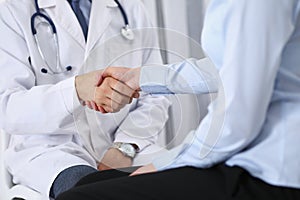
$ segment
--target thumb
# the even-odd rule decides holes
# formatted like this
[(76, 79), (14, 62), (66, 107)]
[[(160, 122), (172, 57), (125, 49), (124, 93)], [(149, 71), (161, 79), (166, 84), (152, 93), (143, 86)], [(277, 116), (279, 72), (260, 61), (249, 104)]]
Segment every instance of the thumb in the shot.
[(96, 82), (95, 86), (98, 87), (101, 85), (104, 79), (103, 75), (101, 73), (97, 73), (96, 78), (95, 76)]

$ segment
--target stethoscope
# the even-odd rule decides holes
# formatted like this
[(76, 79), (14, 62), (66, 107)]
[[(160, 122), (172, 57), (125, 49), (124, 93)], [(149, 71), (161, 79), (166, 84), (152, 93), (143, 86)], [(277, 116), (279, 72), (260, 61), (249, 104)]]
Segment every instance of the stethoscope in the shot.
[[(32, 15), (31, 20), (31, 30), (38, 49), (38, 51), (42, 59), (45, 63), (47, 66), (47, 68), (43, 68), (42, 67), (41, 72), (45, 74), (49, 74), (53, 75), (60, 74), (71, 71), (72, 70), (72, 66), (68, 66), (64, 68), (61, 65), (59, 57), (59, 46), (58, 42), (56, 26), (55, 25), (51, 18), (41, 12), (41, 10), (38, 4), (38, 0), (35, 0), (35, 6), (36, 12)], [(35, 21), (38, 17), (39, 17), (43, 19), (40, 23), (48, 26), (53, 37), (52, 37), (56, 54), (55, 52), (56, 60), (56, 69), (53, 69), (51, 64), (47, 61), (46, 57), (42, 50), (38, 36), (38, 32), (36, 28)], [(114, 0), (118, 7), (123, 17), (125, 26), (121, 28), (121, 34), (125, 39), (130, 40), (134, 40), (134, 34), (132, 30), (129, 25), (129, 22), (128, 17), (123, 7), (118, 0)]]

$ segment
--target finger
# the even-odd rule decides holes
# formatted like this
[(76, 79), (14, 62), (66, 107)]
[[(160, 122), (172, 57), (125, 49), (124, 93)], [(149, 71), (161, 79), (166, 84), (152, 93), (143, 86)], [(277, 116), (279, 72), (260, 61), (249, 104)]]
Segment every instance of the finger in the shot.
[(102, 82), (104, 83), (100, 87), (96, 87), (95, 89), (94, 100), (95, 103), (98, 108), (98, 110), (102, 113), (106, 113), (105, 109), (101, 106), (106, 105), (110, 105), (110, 101), (111, 101), (109, 97), (113, 91), (109, 86), (106, 86), (106, 82)]
[(95, 78), (96, 79), (96, 83), (95, 86), (97, 87), (101, 85), (104, 79), (101, 73), (98, 73)]
[(102, 107), (105, 111), (107, 113), (114, 113), (115, 112), (110, 106), (104, 105)]
[(112, 168), (102, 163), (100, 163), (98, 167), (99, 172), (100, 171), (104, 171), (107, 170), (112, 169)]
[(90, 101), (86, 101), (86, 106), (91, 109), (93, 109)]
[(109, 84), (110, 82), (110, 87), (114, 90), (128, 97), (132, 97), (136, 91), (125, 84), (121, 82), (114, 79), (110, 79)]
[(101, 102), (107, 105), (108, 105), (107, 102), (106, 103), (104, 99), (108, 98), (119, 104), (123, 105), (125, 104), (129, 104), (131, 99), (131, 97), (126, 96), (113, 89), (109, 86), (108, 87), (107, 82), (103, 82), (105, 83), (95, 90), (95, 99), (97, 99), (97, 103), (99, 104)]
[(109, 98), (115, 102), (122, 105), (126, 104), (130, 104), (131, 102), (131, 100), (132, 98), (119, 93), (120, 92), (114, 91), (110, 94), (112, 95), (108, 95), (108, 99)]
[(106, 114), (107, 113), (103, 107), (102, 106), (98, 106), (99, 112), (103, 113), (101, 114)]
[[(131, 98), (121, 94), (114, 90), (110, 87), (107, 80), (105, 80), (101, 86), (96, 88), (95, 87), (95, 91), (94, 100), (97, 106), (97, 110), (100, 111), (100, 109), (102, 113), (109, 112), (117, 112), (127, 104), (130, 103), (131, 99)], [(96, 106), (94, 105), (92, 105), (95, 110)], [(104, 110), (104, 112), (100, 107), (102, 106)], [(105, 104), (105, 108), (104, 106)]]
[(130, 176), (136, 176), (142, 173), (139, 172), (140, 168), (138, 169), (129, 175)]
[(119, 112), (122, 108), (126, 106), (128, 104), (120, 104), (108, 98), (105, 102), (106, 103), (101, 105), (106, 112), (111, 113)]
[(102, 106), (98, 106), (94, 101), (93, 103), (95, 104), (93, 104), (96, 111), (103, 113), (101, 114), (106, 114), (107, 113), (103, 107)]
[(98, 108), (98, 107), (95, 102), (92, 101), (91, 104), (93, 110), (98, 111), (99, 111)]
[(138, 99), (140, 96), (139, 92), (136, 91), (133, 95), (132, 97)]
[(106, 106), (111, 108), (112, 110), (112, 112), (119, 112), (122, 108), (126, 106), (128, 104), (120, 104), (110, 99), (110, 100), (109, 104), (106, 104)]
[(112, 107), (112, 100), (108, 97), (100, 97), (102, 98), (98, 99), (96, 97), (95, 102), (98, 108), (103, 107), (103, 109), (105, 105), (106, 106)]
[(106, 99), (100, 99), (102, 100), (97, 103), (96, 101), (97, 108), (98, 107), (100, 112), (104, 114), (106, 113), (110, 113), (117, 112), (113, 109), (115, 109), (115, 105), (113, 103), (112, 105), (112, 100), (108, 98), (104, 98)]

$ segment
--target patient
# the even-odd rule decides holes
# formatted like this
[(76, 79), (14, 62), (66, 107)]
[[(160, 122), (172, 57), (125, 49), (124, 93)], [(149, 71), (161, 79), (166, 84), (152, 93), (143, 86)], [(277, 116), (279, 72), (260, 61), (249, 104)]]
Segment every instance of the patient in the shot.
[[(140, 168), (129, 177), (129, 173), (121, 173), (118, 177), (114, 176), (115, 170), (103, 174), (99, 173), (92, 176), (88, 176), (76, 187), (59, 196), (58, 200), (77, 200), (82, 199), (89, 200), (108, 199), (112, 200), (127, 199), (136, 200), (154, 199), (158, 200), (173, 199), (181, 199), (246, 200), (257, 199), (296, 200), (300, 199), (300, 159), (299, 155), (300, 149), (299, 141), (300, 107), (300, 1), (296, 0), (234, 0), (228, 1), (212, 0), (205, 19), (202, 42), (203, 46), (209, 57), (199, 61), (192, 59), (179, 63), (169, 65), (168, 69), (149, 66), (132, 70), (124, 68), (110, 68), (102, 75), (113, 77), (135, 89), (151, 93), (182, 93), (191, 92), (200, 93), (218, 90), (218, 97), (209, 107), (209, 112), (196, 130), (190, 132), (182, 145), (154, 159), (153, 163)], [(209, 73), (208, 67), (213, 64), (217, 67), (218, 74)], [(115, 178), (110, 180), (104, 180), (109, 177)]]

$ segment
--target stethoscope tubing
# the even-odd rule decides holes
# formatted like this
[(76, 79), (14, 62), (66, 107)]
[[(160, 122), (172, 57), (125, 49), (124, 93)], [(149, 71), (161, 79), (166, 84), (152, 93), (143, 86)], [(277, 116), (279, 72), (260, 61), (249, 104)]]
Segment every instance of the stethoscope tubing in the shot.
[(115, 2), (118, 6), (118, 7), (120, 10), (123, 17), (125, 26), (123, 27), (128, 27), (129, 25), (129, 21), (126, 13), (123, 7), (118, 0), (114, 0)]
[[(56, 26), (55, 25), (51, 18), (41, 12), (39, 7), (38, 0), (35, 0), (35, 7), (36, 11), (31, 17), (31, 30), (38, 49), (38, 51), (40, 55), (50, 71), (51, 74), (58, 74), (63, 73), (72, 69), (72, 67), (68, 66), (65, 71), (61, 70), (59, 55), (59, 46), (58, 42)], [(39, 44), (39, 42), (37, 36), (37, 31), (35, 27), (35, 21), (37, 17), (41, 17), (42, 18), (50, 25), (54, 39), (56, 50), (56, 56), (57, 60), (56, 61), (56, 70), (58, 71), (54, 71), (47, 61)], [(123, 7), (118, 0), (114, 0), (120, 10), (121, 13), (124, 21), (125, 26), (122, 28), (126, 31), (130, 31), (130, 29), (128, 17)], [(41, 72), (44, 73), (48, 73), (48, 70), (42, 67)], [(133, 38), (127, 38), (130, 40)]]
[[(35, 4), (36, 12), (32, 15), (31, 20), (31, 27), (32, 33), (34, 36), (37, 32), (34, 25), (35, 25), (35, 19), (39, 16), (45, 19), (50, 25), (53, 33), (57, 33), (55, 24), (54, 23), (51, 19), (51, 18), (44, 14), (40, 12), (40, 8), (38, 4), (38, 0), (35, 0)], [(114, 0), (121, 12), (124, 22), (125, 25), (124, 28), (127, 27), (129, 27), (129, 22), (128, 17), (123, 7), (118, 0)]]
[(31, 20), (31, 30), (33, 35), (36, 35), (37, 32), (35, 28), (35, 19), (38, 17), (40, 17), (44, 19), (50, 24), (52, 31), (52, 32), (56, 34), (56, 27), (54, 23), (51, 19), (51, 18), (44, 14), (40, 12), (40, 9), (38, 4), (38, 0), (35, 0), (35, 4), (36, 12), (32, 15)]

